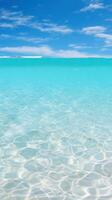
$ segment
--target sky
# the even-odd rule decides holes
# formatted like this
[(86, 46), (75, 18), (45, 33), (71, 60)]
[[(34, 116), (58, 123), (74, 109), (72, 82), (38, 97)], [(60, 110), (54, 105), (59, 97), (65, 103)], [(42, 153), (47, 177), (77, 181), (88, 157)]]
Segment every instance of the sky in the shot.
[(31, 56), (54, 57), (112, 57), (112, 0), (47, 0), (0, 0), (0, 57), (5, 56)]

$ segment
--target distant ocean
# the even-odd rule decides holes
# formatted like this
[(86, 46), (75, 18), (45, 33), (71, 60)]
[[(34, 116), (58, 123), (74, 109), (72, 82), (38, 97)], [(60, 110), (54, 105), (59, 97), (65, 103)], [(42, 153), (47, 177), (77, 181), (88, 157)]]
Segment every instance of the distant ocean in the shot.
[(10, 59), (0, 59), (0, 200), (112, 200), (112, 59), (97, 59), (93, 58), (83, 59), (49, 59), (45, 58), (37, 59), (27, 59), (22, 58)]

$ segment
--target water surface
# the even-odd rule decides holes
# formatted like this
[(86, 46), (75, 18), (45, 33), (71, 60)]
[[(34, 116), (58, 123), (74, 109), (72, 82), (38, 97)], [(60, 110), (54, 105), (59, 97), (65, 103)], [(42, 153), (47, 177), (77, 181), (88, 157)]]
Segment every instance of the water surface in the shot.
[(112, 200), (112, 59), (23, 59), (0, 59), (0, 199), (4, 200)]

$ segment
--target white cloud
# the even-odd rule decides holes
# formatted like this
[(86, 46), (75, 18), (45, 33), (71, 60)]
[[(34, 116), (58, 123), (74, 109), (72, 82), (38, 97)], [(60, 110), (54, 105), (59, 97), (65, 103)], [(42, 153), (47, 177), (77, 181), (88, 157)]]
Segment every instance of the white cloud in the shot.
[(15, 28), (16, 27), (15, 24), (9, 23), (7, 23), (3, 22), (5, 23), (0, 23), (0, 28)]
[(83, 52), (82, 52), (75, 50), (71, 50), (67, 49), (69, 50), (62, 50), (54, 51), (53, 55), (54, 53), (53, 57), (57, 57), (68, 58), (75, 58), (78, 57), (76, 58), (80, 57), (78, 58), (82, 57), (80, 58), (89, 57), (93, 57), (96, 55), (90, 55)]
[(31, 21), (33, 18), (33, 16), (28, 16), (22, 15), (24, 14), (20, 11), (17, 11), (13, 12), (15, 11), (6, 10), (2, 9), (4, 10), (0, 10), (0, 21), (1, 19), (4, 23), (4, 21), (9, 24), (13, 24), (11, 25), (15, 27), (17, 26), (21, 26), (26, 25), (31, 22)]
[(106, 46), (112, 46), (112, 34), (108, 34), (106, 31), (108, 30), (104, 27), (102, 26), (94, 26), (92, 27), (86, 27), (82, 29), (82, 32), (88, 35), (92, 35), (96, 37), (97, 38), (99, 38), (104, 39), (105, 45)]
[(52, 55), (53, 51), (52, 53), (52, 49), (47, 46), (35, 47), (36, 46), (31, 47), (33, 46), (20, 46), (18, 47), (4, 47), (0, 48), (0, 51), (3, 52), (10, 52), (15, 53), (13, 52), (17, 53), (22, 54), (20, 53), (31, 55), (29, 54), (36, 55), (48, 55), (46, 56)]
[(32, 27), (36, 29), (41, 31), (42, 32), (52, 32), (64, 34), (72, 33), (73, 31), (73, 30), (65, 25), (59, 25), (54, 23), (48, 22), (42, 22), (40, 23), (35, 23), (31, 24), (31, 28)]
[(43, 38), (35, 37), (31, 37), (24, 35), (17, 35), (17, 36), (6, 34), (0, 34), (0, 38), (2, 39), (6, 39), (15, 40), (24, 41), (28, 43), (30, 42), (35, 43), (42, 43), (48, 41), (48, 38)]
[(92, 26), (90, 27), (86, 27), (82, 29), (82, 32), (89, 35), (93, 35), (98, 33), (102, 33), (107, 29), (105, 27), (101, 26)]
[(81, 58), (88, 57), (99, 57), (96, 55), (89, 54), (74, 50), (67, 49), (67, 50), (62, 49), (56, 50), (55, 50), (48, 46), (41, 46), (37, 47), (33, 46), (20, 46), (18, 47), (2, 47), (0, 48), (0, 52), (17, 53), (21, 55), (21, 54), (24, 55), (29, 55), (34, 56), (32, 55), (47, 57), (55, 57), (70, 58), (83, 57)]
[(101, 3), (95, 2), (97, 3), (91, 3), (87, 6), (83, 8), (80, 10), (81, 12), (92, 11), (102, 9), (104, 9), (104, 5), (105, 4)]
[(73, 29), (70, 28), (66, 25), (62, 25), (53, 23), (48, 20), (46, 21), (47, 20), (40, 22), (36, 22), (34, 16), (26, 16), (20, 11), (12, 12), (14, 11), (4, 10), (0, 10), (0, 21), (1, 19), (0, 26), (2, 28), (15, 28), (21, 26), (26, 26), (30, 28), (36, 29), (42, 32), (46, 32), (50, 33), (51, 32), (64, 34), (68, 34), (73, 32)]
[(101, 38), (105, 40), (105, 46), (110, 47), (112, 46), (112, 34), (102, 33), (98, 34), (97, 33), (96, 37)]
[(79, 45), (75, 44), (69, 44), (69, 47), (73, 49), (85, 49), (90, 48), (90, 47), (84, 44)]

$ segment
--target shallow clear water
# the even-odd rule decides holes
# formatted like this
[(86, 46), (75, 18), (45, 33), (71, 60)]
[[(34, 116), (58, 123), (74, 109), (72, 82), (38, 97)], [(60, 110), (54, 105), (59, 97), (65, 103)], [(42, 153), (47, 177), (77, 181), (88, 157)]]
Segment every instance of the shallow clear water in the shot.
[(39, 59), (35, 60), (29, 59), (1, 59), (0, 62), (0, 199), (4, 200), (112, 200), (112, 59)]

